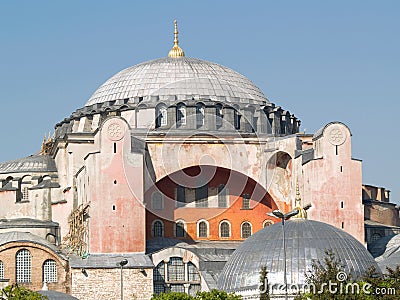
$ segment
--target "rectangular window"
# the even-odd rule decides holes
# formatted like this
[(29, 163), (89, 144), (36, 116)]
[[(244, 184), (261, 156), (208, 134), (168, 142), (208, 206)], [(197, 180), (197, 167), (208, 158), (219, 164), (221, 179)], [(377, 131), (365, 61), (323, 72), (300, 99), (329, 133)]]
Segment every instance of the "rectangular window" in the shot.
[(198, 207), (208, 207), (208, 185), (205, 185), (195, 189), (195, 206)]
[(242, 197), (242, 209), (250, 209), (250, 195), (248, 194), (243, 194)]
[(227, 202), (227, 194), (225, 185), (219, 185), (218, 188), (218, 207), (223, 208), (224, 208), (228, 207)]
[(171, 257), (169, 262), (168, 263), (168, 281), (184, 281), (185, 274), (183, 260), (180, 258), (175, 257)]
[(178, 185), (176, 192), (176, 205), (177, 207), (181, 207), (185, 205), (186, 199), (185, 187), (179, 186)]

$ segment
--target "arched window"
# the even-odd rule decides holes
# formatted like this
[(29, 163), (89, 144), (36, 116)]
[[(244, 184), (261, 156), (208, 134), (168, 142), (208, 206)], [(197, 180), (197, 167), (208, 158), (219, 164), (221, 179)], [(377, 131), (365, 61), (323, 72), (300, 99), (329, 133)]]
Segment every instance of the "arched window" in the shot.
[(42, 270), (43, 274), (43, 282), (50, 283), (56, 283), (57, 281), (57, 266), (55, 261), (50, 259), (48, 260), (46, 260), (43, 264)]
[(153, 275), (153, 289), (155, 294), (159, 294), (163, 292), (167, 292), (169, 291), (173, 292), (188, 293), (193, 296), (196, 295), (196, 292), (201, 290), (201, 279), (199, 271), (195, 264), (190, 261), (184, 263), (183, 257), (170, 257), (168, 261), (162, 261), (154, 268)]
[(159, 191), (154, 191), (152, 194), (152, 206), (153, 210), (162, 210), (163, 208), (163, 196), (161, 192)]
[(185, 235), (185, 229), (183, 221), (178, 221), (177, 223), (176, 221), (175, 228), (175, 237), (184, 237)]
[(216, 124), (217, 128), (218, 128), (222, 127), (223, 115), (223, 108), (221, 104), (216, 104), (215, 108), (216, 110)]
[(29, 251), (25, 249), (20, 249), (16, 254), (16, 282), (19, 283), (27, 283), (31, 282), (31, 255)]
[(208, 225), (206, 221), (200, 221), (198, 224), (198, 237), (203, 238), (208, 237)]
[(240, 115), (238, 111), (236, 110), (238, 109), (234, 109), (234, 128), (236, 129), (240, 129)]
[(0, 259), (0, 279), (4, 279), (4, 265), (2, 261)]
[(252, 234), (252, 227), (250, 223), (248, 222), (244, 222), (243, 224), (242, 222), (241, 229), (241, 234), (242, 238), (247, 238), (251, 236)]
[(186, 125), (186, 108), (184, 104), (180, 103), (177, 107), (177, 117), (176, 115), (177, 123), (177, 127), (181, 126), (182, 125)]
[(157, 220), (153, 223), (152, 233), (153, 237), (163, 237), (164, 233), (164, 226), (162, 222), (163, 221)]
[(199, 102), (196, 106), (196, 120), (197, 128), (198, 128), (204, 125), (205, 113), (205, 108), (204, 104), (200, 103)]
[(273, 221), (269, 220), (265, 220), (263, 223), (263, 228), (267, 227), (274, 224)]
[(382, 236), (382, 235), (378, 233), (374, 233), (371, 238), (371, 242), (373, 242), (378, 240), (383, 237)]
[(156, 113), (156, 125), (157, 129), (159, 127), (166, 126), (168, 123), (167, 107), (165, 105), (161, 105), (157, 108)]
[(229, 238), (231, 234), (230, 229), (230, 224), (226, 221), (222, 221), (220, 224), (220, 237), (223, 238)]

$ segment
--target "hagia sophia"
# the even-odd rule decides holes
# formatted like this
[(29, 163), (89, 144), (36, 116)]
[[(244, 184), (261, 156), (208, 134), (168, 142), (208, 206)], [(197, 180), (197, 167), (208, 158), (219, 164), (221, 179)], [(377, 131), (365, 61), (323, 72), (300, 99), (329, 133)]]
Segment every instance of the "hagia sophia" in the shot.
[[(390, 201), (390, 192), (385, 188), (362, 184), (362, 160), (352, 157), (352, 132), (345, 123), (329, 120), (314, 134), (302, 132), (300, 120), (290, 111), (270, 101), (252, 81), (230, 68), (208, 61), (188, 57), (179, 45), (177, 24), (175, 20), (173, 47), (166, 57), (144, 62), (122, 70), (104, 82), (82, 106), (55, 125), (54, 134), (45, 137), (38, 152), (27, 157), (0, 163), (0, 288), (17, 283), (30, 289), (69, 299), (91, 300), (130, 299), (150, 299), (153, 294), (170, 291), (195, 295), (197, 291), (208, 291), (215, 288), (242, 295), (243, 299), (259, 299), (259, 273), (262, 266), (266, 266), (270, 283), (303, 284), (313, 259), (322, 259), (325, 250), (332, 249), (346, 264), (348, 272), (358, 277), (372, 265), (383, 272), (400, 263), (400, 228), (399, 207)], [(275, 217), (277, 211), (284, 213), (296, 211), (281, 227), (281, 220)]]

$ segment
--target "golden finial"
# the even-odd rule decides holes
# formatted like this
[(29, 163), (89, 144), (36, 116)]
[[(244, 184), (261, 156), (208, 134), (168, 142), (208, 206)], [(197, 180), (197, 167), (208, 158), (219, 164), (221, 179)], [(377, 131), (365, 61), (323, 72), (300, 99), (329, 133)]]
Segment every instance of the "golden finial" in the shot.
[(307, 219), (307, 214), (306, 209), (307, 209), (311, 206), (307, 206), (307, 208), (302, 207), (301, 202), (300, 191), (298, 181), (297, 179), (296, 184), (296, 190), (295, 205), (295, 209), (299, 210), (299, 213), (292, 218), (305, 219)]
[(183, 57), (185, 56), (184, 52), (179, 46), (178, 35), (178, 31), (177, 22), (178, 21), (174, 20), (174, 44), (173, 48), (169, 51), (168, 56), (169, 57), (174, 58)]
[(44, 139), (43, 140), (41, 149), (40, 154), (43, 155), (50, 155), (53, 145), (54, 138), (51, 137), (51, 133), (49, 132), (48, 138), (45, 133), (44, 135)]

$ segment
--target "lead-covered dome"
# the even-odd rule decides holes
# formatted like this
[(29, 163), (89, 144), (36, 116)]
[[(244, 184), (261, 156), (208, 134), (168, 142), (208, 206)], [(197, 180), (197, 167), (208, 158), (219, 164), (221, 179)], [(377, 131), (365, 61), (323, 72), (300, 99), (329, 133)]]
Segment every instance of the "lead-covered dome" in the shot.
[[(357, 277), (364, 273), (369, 267), (374, 266), (378, 271), (378, 266), (372, 257), (362, 244), (349, 234), (342, 230), (330, 225), (321, 222), (301, 219), (285, 221), (287, 278), (288, 285), (301, 285), (305, 283), (305, 272), (311, 270), (312, 260), (318, 260), (322, 262), (325, 255), (325, 250), (331, 249), (344, 263), (348, 272), (352, 269), (352, 274)], [(284, 268), (284, 261), (282, 225), (277, 223), (257, 232), (240, 245), (227, 262), (218, 280), (218, 288), (228, 291), (235, 291), (256, 290), (259, 285), (260, 269), (265, 265), (268, 272), (268, 280), (270, 285), (283, 284)]]
[(97, 89), (88, 101), (85, 106), (89, 106), (95, 104), (124, 99), (138, 98), (142, 97), (144, 101), (151, 96), (158, 96), (160, 100), (165, 101), (171, 99), (171, 96), (186, 99), (205, 97), (209, 99), (232, 102), (241, 99), (252, 100), (261, 104), (269, 103), (267, 99), (258, 87), (243, 75), (231, 69), (218, 64), (199, 59), (183, 57), (167, 57), (146, 62), (124, 69), (113, 76)]

